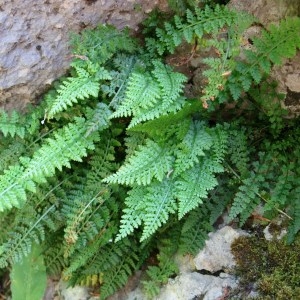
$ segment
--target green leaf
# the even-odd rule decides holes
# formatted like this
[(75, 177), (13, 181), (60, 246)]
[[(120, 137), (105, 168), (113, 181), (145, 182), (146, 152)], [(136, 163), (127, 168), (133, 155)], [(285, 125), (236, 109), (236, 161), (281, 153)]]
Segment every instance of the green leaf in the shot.
[(160, 146), (152, 140), (148, 139), (145, 145), (140, 147), (140, 149), (133, 154), (129, 159), (118, 171), (118, 172), (108, 177), (103, 181), (107, 182), (131, 185), (135, 183), (139, 185), (148, 185), (154, 177), (161, 182), (163, 179), (171, 169), (173, 158), (169, 152), (165, 148)]
[(37, 245), (34, 245), (31, 252), (28, 256), (24, 258), (22, 262), (17, 263), (13, 264), (11, 274), (11, 281), (12, 299), (17, 300), (42, 300), (46, 287), (47, 279), (46, 272), (46, 268), (44, 264), (43, 256), (41, 254), (41, 247)]

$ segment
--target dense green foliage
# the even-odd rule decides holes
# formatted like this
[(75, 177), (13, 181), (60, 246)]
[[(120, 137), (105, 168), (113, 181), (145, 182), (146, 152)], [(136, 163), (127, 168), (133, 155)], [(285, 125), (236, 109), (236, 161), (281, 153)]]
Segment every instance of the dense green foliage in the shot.
[[(257, 236), (249, 237), (239, 237), (232, 245), (232, 251), (237, 262), (237, 266), (235, 272), (239, 275), (240, 281), (240, 288), (231, 292), (230, 299), (236, 299), (247, 298), (247, 289), (252, 285), (256, 284), (256, 288), (260, 295), (254, 299), (263, 300), (276, 299), (280, 300), (289, 299), (299, 299), (300, 295), (300, 280), (299, 276), (300, 268), (300, 246), (299, 237), (297, 237), (293, 247), (290, 247), (281, 240), (277, 238), (276, 232), (272, 241), (267, 241), (263, 238), (258, 238)], [(239, 294), (238, 298), (235, 294)]]
[[(300, 20), (296, 18), (282, 21), (279, 26), (271, 28), (254, 41), (254, 48), (244, 53), (245, 60), (239, 60), (241, 30), (251, 25), (252, 18), (245, 16), (241, 25), (239, 15), (223, 6), (207, 7), (203, 9), (188, 10), (184, 16), (176, 16), (161, 28), (149, 29), (149, 36), (142, 40), (132, 38), (127, 31), (119, 31), (110, 26), (100, 26), (94, 30), (87, 30), (73, 39), (74, 57), (69, 76), (56, 82), (40, 105), (30, 109), (26, 115), (1, 113), (0, 170), (0, 226), (5, 229), (0, 232), (0, 268), (20, 262), (30, 252), (34, 244), (41, 245), (48, 274), (61, 274), (72, 283), (101, 284), (101, 300), (105, 298), (126, 283), (127, 278), (144, 264), (149, 256), (158, 251), (158, 264), (148, 268), (149, 281), (145, 281), (145, 288), (150, 294), (177, 269), (171, 260), (177, 251), (193, 254), (202, 246), (218, 217), (230, 206), (229, 217), (233, 219), (239, 217), (242, 224), (262, 202), (267, 215), (274, 216), (279, 212), (290, 217), (288, 241), (292, 242), (300, 227), (299, 178), (299, 131), (298, 120), (283, 119), (285, 114), (278, 103), (282, 96), (276, 94), (274, 84), (266, 79), (273, 64), (280, 64), (284, 58), (292, 57), (300, 46)], [(184, 42), (211, 47), (219, 56), (205, 58), (207, 86), (198, 99), (189, 99), (184, 93), (187, 77), (165, 64), (163, 57)], [(236, 101), (231, 118), (226, 115), (226, 103)], [(249, 105), (241, 113), (238, 106), (245, 100)]]

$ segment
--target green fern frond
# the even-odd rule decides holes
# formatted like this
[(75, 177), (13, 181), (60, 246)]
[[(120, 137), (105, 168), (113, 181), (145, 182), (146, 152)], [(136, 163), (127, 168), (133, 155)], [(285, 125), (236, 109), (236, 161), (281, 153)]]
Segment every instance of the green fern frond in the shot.
[(178, 150), (176, 150), (176, 155), (174, 176), (180, 174), (184, 172), (188, 169), (192, 167), (199, 162), (199, 157), (200, 157), (205, 155), (204, 150), (208, 150), (212, 144), (212, 139), (208, 132), (207, 132), (205, 127), (203, 123), (197, 122), (191, 122), (189, 130), (178, 147)]
[(81, 281), (76, 277), (76, 273), (78, 273), (83, 266), (88, 266), (88, 263), (94, 261), (98, 256), (98, 254), (101, 249), (105, 249), (104, 245), (105, 246), (108, 242), (110, 246), (114, 244), (109, 243), (117, 229), (115, 225), (111, 221), (110, 226), (106, 226), (106, 230), (101, 231), (101, 234), (99, 234), (99, 238), (94, 240), (89, 243), (89, 251), (76, 251), (69, 260), (69, 264), (67, 268), (63, 272), (63, 277), (71, 280), (69, 282), (75, 284)]
[(213, 227), (210, 221), (210, 217), (209, 212), (206, 208), (205, 205), (201, 205), (196, 209), (190, 212), (187, 217), (182, 226), (180, 239), (179, 244), (179, 253), (184, 255), (189, 254), (196, 255), (199, 249), (203, 248), (208, 237), (208, 233), (213, 231)]
[(139, 263), (140, 258), (136, 255), (131, 246), (127, 253), (123, 253), (122, 258), (116, 265), (107, 272), (104, 273), (105, 279), (100, 289), (101, 294), (99, 299), (107, 299), (107, 297), (111, 295), (124, 286), (127, 282), (130, 276), (133, 275), (133, 272), (138, 269)]
[(148, 266), (146, 273), (147, 276), (145, 280), (142, 281), (143, 289), (147, 297), (153, 299), (159, 294), (160, 288), (162, 285), (167, 283), (169, 278), (174, 275), (178, 273), (178, 267), (174, 259), (178, 249), (179, 241), (181, 233), (180, 231), (180, 227), (176, 221), (172, 220), (168, 226), (167, 224), (162, 231), (163, 233), (159, 235), (159, 239), (157, 242), (157, 247), (158, 253), (156, 257), (158, 264), (154, 266)]
[(55, 218), (56, 210), (55, 205), (51, 205), (50, 207), (46, 208), (42, 214), (37, 214), (33, 213), (35, 221), (33, 222), (25, 219), (22, 220), (29, 223), (27, 224), (21, 224), (10, 233), (10, 239), (5, 243), (0, 246), (0, 267), (3, 268), (10, 264), (22, 261), (23, 257), (27, 255), (31, 250), (33, 243), (39, 244), (45, 240), (45, 235), (46, 229), (56, 230), (56, 228), (50, 218)]
[[(231, 161), (236, 168), (237, 170), (242, 176), (247, 174), (249, 171), (249, 167), (250, 151), (247, 139), (246, 132), (245, 128), (241, 128), (238, 130), (230, 130), (229, 132), (229, 136), (228, 143), (229, 141), (228, 150), (228, 154), (230, 158)], [(239, 126), (239, 124), (236, 125)]]
[(94, 132), (101, 131), (109, 127), (110, 123), (109, 119), (112, 113), (108, 106), (106, 104), (99, 102), (101, 103), (97, 103), (96, 108), (92, 109), (91, 108), (87, 108), (86, 116), (87, 120), (87, 130), (85, 134), (85, 136), (89, 136), (90, 134)]
[(167, 222), (169, 215), (175, 213), (177, 206), (175, 199), (174, 188), (174, 184), (170, 179), (166, 179), (161, 182), (155, 181), (146, 187), (134, 187), (132, 191), (129, 192), (129, 197), (127, 197), (125, 201), (126, 207), (123, 212), (119, 234), (117, 236), (117, 240), (121, 239), (133, 232), (133, 230), (143, 224), (143, 233), (141, 239), (141, 241), (145, 240), (151, 236), (157, 229)]
[(136, 51), (137, 47), (135, 40), (130, 37), (128, 29), (121, 31), (110, 25), (100, 25), (96, 28), (91, 30), (92, 29), (83, 30), (80, 35), (73, 35), (72, 42), (73, 49), (73, 53), (76, 55), (84, 56), (93, 62), (102, 65), (110, 59), (119, 52), (123, 52), (132, 53)]
[(152, 79), (151, 75), (146, 73), (133, 73), (128, 84), (125, 101), (124, 101), (113, 115), (115, 117), (126, 117), (140, 114), (140, 110), (143, 108), (146, 109), (154, 105), (157, 101), (160, 95), (160, 89), (158, 83)]
[[(98, 95), (100, 88), (100, 80), (110, 80), (111, 78), (108, 71), (101, 67), (92, 66), (94, 69), (97, 69), (97, 74), (89, 72), (83, 68), (76, 65), (76, 63), (73, 63), (73, 66), (76, 71), (77, 75), (76, 77), (73, 76), (68, 78), (62, 83), (57, 91), (59, 95), (49, 104), (49, 108), (47, 112), (47, 118), (50, 119), (54, 117), (58, 113), (62, 111), (67, 109), (68, 106), (73, 106), (73, 104), (78, 102), (78, 100), (83, 100), (92, 96), (96, 98)], [(87, 69), (92, 67), (87, 64)]]
[(115, 113), (114, 112), (113, 117), (122, 117), (133, 116), (130, 125), (127, 127), (130, 128), (142, 122), (155, 119), (162, 115), (166, 115), (171, 112), (177, 112), (183, 105), (185, 100), (181, 95), (183, 91), (184, 83), (186, 81), (186, 77), (179, 73), (172, 72), (171, 68), (164, 65), (161, 62), (157, 61), (153, 62), (154, 70), (150, 73), (133, 73), (129, 81), (126, 93), (126, 97)]
[(111, 183), (115, 183), (131, 185), (135, 183), (139, 185), (148, 185), (154, 177), (155, 178), (160, 181), (161, 181), (172, 168), (173, 158), (169, 151), (165, 147), (161, 147), (160, 145), (149, 139), (148, 138), (145, 145), (140, 147), (133, 155), (129, 157), (127, 164), (123, 165), (116, 173), (104, 179), (104, 182)]
[(244, 224), (253, 211), (256, 206), (260, 203), (259, 190), (261, 184), (264, 180), (264, 177), (258, 174), (251, 172), (248, 178), (242, 180), (242, 185), (241, 185), (233, 200), (233, 203), (230, 209), (229, 218), (231, 221), (239, 215), (240, 224)]
[(132, 233), (137, 228), (142, 225), (143, 216), (145, 207), (143, 199), (148, 190), (143, 186), (134, 186), (128, 193), (128, 195), (125, 200), (125, 204), (126, 206), (123, 210), (122, 217), (120, 221), (120, 228), (117, 236), (116, 237), (115, 241), (119, 241)]
[(245, 50), (246, 61), (238, 61), (236, 67), (228, 79), (228, 88), (234, 100), (237, 100), (241, 95), (242, 91), (248, 91), (251, 86), (251, 82), (258, 84), (260, 83), (264, 75), (270, 73), (272, 64), (277, 65), (282, 64), (283, 59), (290, 58), (294, 56), (300, 47), (300, 40), (299, 36), (300, 24), (300, 18), (287, 18), (286, 20), (282, 20), (278, 26), (271, 25), (268, 31), (263, 30), (260, 38), (253, 38), (253, 46), (254, 50)]
[(179, 201), (178, 210), (178, 215), (180, 219), (187, 213), (202, 203), (203, 199), (208, 196), (208, 191), (212, 190), (216, 185), (217, 187), (218, 182), (215, 176), (215, 173), (223, 172), (223, 168), (221, 164), (217, 161), (215, 161), (213, 156), (200, 159), (199, 158), (200, 162), (190, 169), (182, 173), (180, 177), (176, 183), (176, 195)]
[(18, 162), (19, 157), (24, 153), (26, 149), (24, 143), (16, 140), (15, 142), (11, 143), (0, 152), (0, 171), (7, 169), (9, 166), (13, 165)]
[(84, 271), (74, 275), (71, 279), (71, 284), (86, 282), (88, 278), (95, 275), (99, 275), (101, 284), (100, 289), (101, 295), (101, 299), (105, 299), (126, 283), (129, 277), (134, 271), (140, 267), (142, 259), (138, 254), (139, 249), (134, 242), (127, 239), (125, 239), (117, 243), (108, 243), (100, 248), (86, 262), (86, 266)]
[(170, 23), (166, 22), (163, 29), (157, 27), (156, 34), (158, 39), (148, 38), (146, 40), (146, 46), (149, 52), (157, 52), (160, 56), (167, 52), (173, 53), (176, 47), (177, 47), (182, 43), (184, 39), (190, 44), (194, 38), (202, 39), (203, 35), (207, 33), (209, 34), (217, 32), (225, 26), (231, 26), (236, 20), (237, 16), (236, 12), (230, 10), (226, 7), (216, 5), (214, 9), (207, 6), (204, 9), (196, 8), (194, 12), (187, 10), (185, 19), (178, 16), (174, 16), (174, 23)]
[(13, 137), (16, 135), (20, 137), (20, 138), (24, 138), (25, 134), (25, 127), (22, 123), (20, 114), (19, 114), (15, 111), (11, 112), (10, 114), (2, 110), (0, 110), (0, 130), (4, 136), (5, 137), (9, 135)]
[(16, 165), (4, 171), (4, 174), (0, 176), (0, 193), (1, 197), (0, 206), (0, 211), (14, 207), (12, 206), (19, 207), (26, 201), (26, 191), (30, 191), (35, 192), (36, 187), (36, 183), (42, 183), (46, 182), (46, 178), (54, 175), (56, 169), (62, 170), (62, 166), (70, 167), (70, 160), (81, 161), (83, 157), (87, 155), (87, 150), (94, 148), (94, 141), (98, 139), (98, 134), (92, 134), (83, 140), (82, 137), (86, 129), (86, 124), (84, 118), (77, 118), (75, 123), (65, 127), (54, 134), (54, 138), (48, 138), (41, 148), (36, 151), (31, 159), (27, 158), (22, 159), (23, 166)]
[(60, 231), (57, 231), (54, 235), (48, 236), (44, 244), (44, 251), (43, 251), (47, 274), (56, 276), (61, 275), (62, 271), (66, 268), (68, 264), (68, 260), (65, 258), (63, 254), (64, 250), (61, 246), (63, 242), (63, 236)]
[[(190, 118), (193, 114), (198, 112), (202, 106), (201, 102), (197, 100), (189, 99), (180, 110), (174, 113), (172, 112), (167, 115), (160, 116), (158, 119), (151, 120), (144, 123), (140, 123), (129, 129), (128, 128), (128, 133), (132, 132), (136, 132), (147, 133), (147, 135), (153, 138), (161, 137), (166, 136), (166, 134), (172, 127), (177, 129), (174, 129), (174, 132), (181, 140), (183, 136), (185, 136), (190, 126)], [(182, 135), (177, 134), (180, 132)]]
[(154, 182), (147, 187), (147, 193), (144, 197), (145, 204), (143, 218), (143, 231), (141, 241), (143, 241), (150, 237), (157, 229), (167, 222), (170, 214), (174, 214), (177, 209), (177, 204), (175, 198), (175, 189), (174, 184), (170, 179), (166, 179), (161, 182)]
[(110, 73), (113, 80), (109, 81), (109, 84), (105, 83), (101, 85), (101, 89), (104, 94), (111, 98), (109, 106), (117, 110), (120, 104), (122, 103), (126, 96), (126, 92), (129, 80), (131, 76), (137, 68), (140, 63), (138, 57), (134, 55), (127, 56), (127, 55), (120, 54), (113, 60), (113, 64), (114, 68)]

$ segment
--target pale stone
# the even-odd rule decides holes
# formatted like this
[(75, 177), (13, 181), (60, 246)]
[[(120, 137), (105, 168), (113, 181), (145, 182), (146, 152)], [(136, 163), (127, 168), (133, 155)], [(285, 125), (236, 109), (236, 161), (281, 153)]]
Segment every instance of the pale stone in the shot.
[(235, 279), (230, 277), (224, 279), (209, 275), (205, 275), (195, 272), (183, 274), (177, 277), (173, 280), (170, 280), (168, 284), (164, 287), (159, 295), (156, 299), (159, 300), (191, 300), (202, 295), (204, 300), (214, 300), (221, 296), (222, 296), (224, 287), (235, 287), (236, 283)]
[(240, 230), (236, 230), (229, 226), (225, 226), (216, 232), (209, 234), (209, 238), (206, 242), (204, 249), (200, 251), (198, 255), (194, 259), (194, 263), (197, 270), (204, 270), (208, 271), (212, 273), (222, 270), (228, 270), (232, 268), (235, 264), (234, 258), (230, 250), (232, 242), (237, 238), (247, 233)]
[(150, 12), (155, 7), (164, 8), (168, 0), (155, 0), (151, 1), (143, 0), (97, 0), (93, 1), (77, 0), (2, 0), (0, 6), (0, 107), (22, 109), (28, 102), (32, 102), (44, 91), (49, 87), (46, 83), (64, 74), (69, 66), (70, 60), (69, 37), (71, 32), (79, 32), (84, 28), (92, 28), (101, 23), (109, 23), (121, 28), (128, 26), (135, 30), (138, 25), (146, 16), (146, 12)]

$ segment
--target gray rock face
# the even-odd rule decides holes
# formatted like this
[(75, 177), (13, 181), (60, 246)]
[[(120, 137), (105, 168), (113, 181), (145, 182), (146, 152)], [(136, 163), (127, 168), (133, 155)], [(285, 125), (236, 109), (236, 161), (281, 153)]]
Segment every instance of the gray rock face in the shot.
[(230, 249), (232, 242), (241, 235), (245, 235), (245, 232), (240, 230), (236, 230), (229, 226), (226, 226), (213, 233), (209, 233), (209, 240), (207, 240), (204, 249), (198, 253), (198, 254), (194, 259), (194, 263), (197, 270), (204, 270), (208, 271), (212, 273), (223, 270), (228, 270), (235, 265), (234, 259)]
[(224, 291), (228, 286), (233, 287), (237, 284), (233, 278), (229, 277), (222, 278), (209, 275), (204, 275), (194, 272), (180, 275), (176, 279), (169, 281), (168, 285), (165, 286), (157, 299), (160, 300), (191, 300), (197, 297), (203, 296), (202, 300), (212, 300), (221, 299), (222, 295), (224, 295)]
[(276, 2), (273, 0), (255, 0), (257, 1), (249, 0), (230, 0), (229, 6), (235, 9), (249, 12), (249, 13), (254, 15), (263, 25), (267, 25), (271, 22), (277, 22), (282, 19), (288, 16), (295, 16), (300, 15), (300, 0), (276, 0)]
[[(269, 23), (277, 23), (281, 20), (287, 17), (300, 16), (300, 0), (276, 0), (276, 2), (272, 0), (259, 0), (255, 1), (251, 0), (230, 0), (229, 6), (234, 9), (247, 12), (255, 16), (263, 26), (267, 27)], [(282, 106), (288, 110), (288, 117), (292, 118), (300, 116), (300, 52), (298, 51), (297, 55), (293, 58), (288, 60), (281, 66), (276, 66), (272, 69), (271, 76), (272, 79), (279, 83), (278, 92), (285, 94), (286, 98), (281, 103)], [(251, 28), (255, 30), (255, 25)], [(255, 36), (257, 34), (253, 32)], [(257, 33), (259, 36), (259, 31)]]
[(100, 23), (109, 23), (121, 28), (128, 26), (134, 29), (155, 6), (165, 7), (166, 1), (152, 0), (154, 1), (140, 0), (52, 0), (1, 0), (0, 6), (0, 106), (7, 108), (22, 108), (27, 103), (46, 90), (55, 79), (64, 74), (70, 63), (69, 40), (70, 33), (79, 31), (87, 27), (94, 27)]

